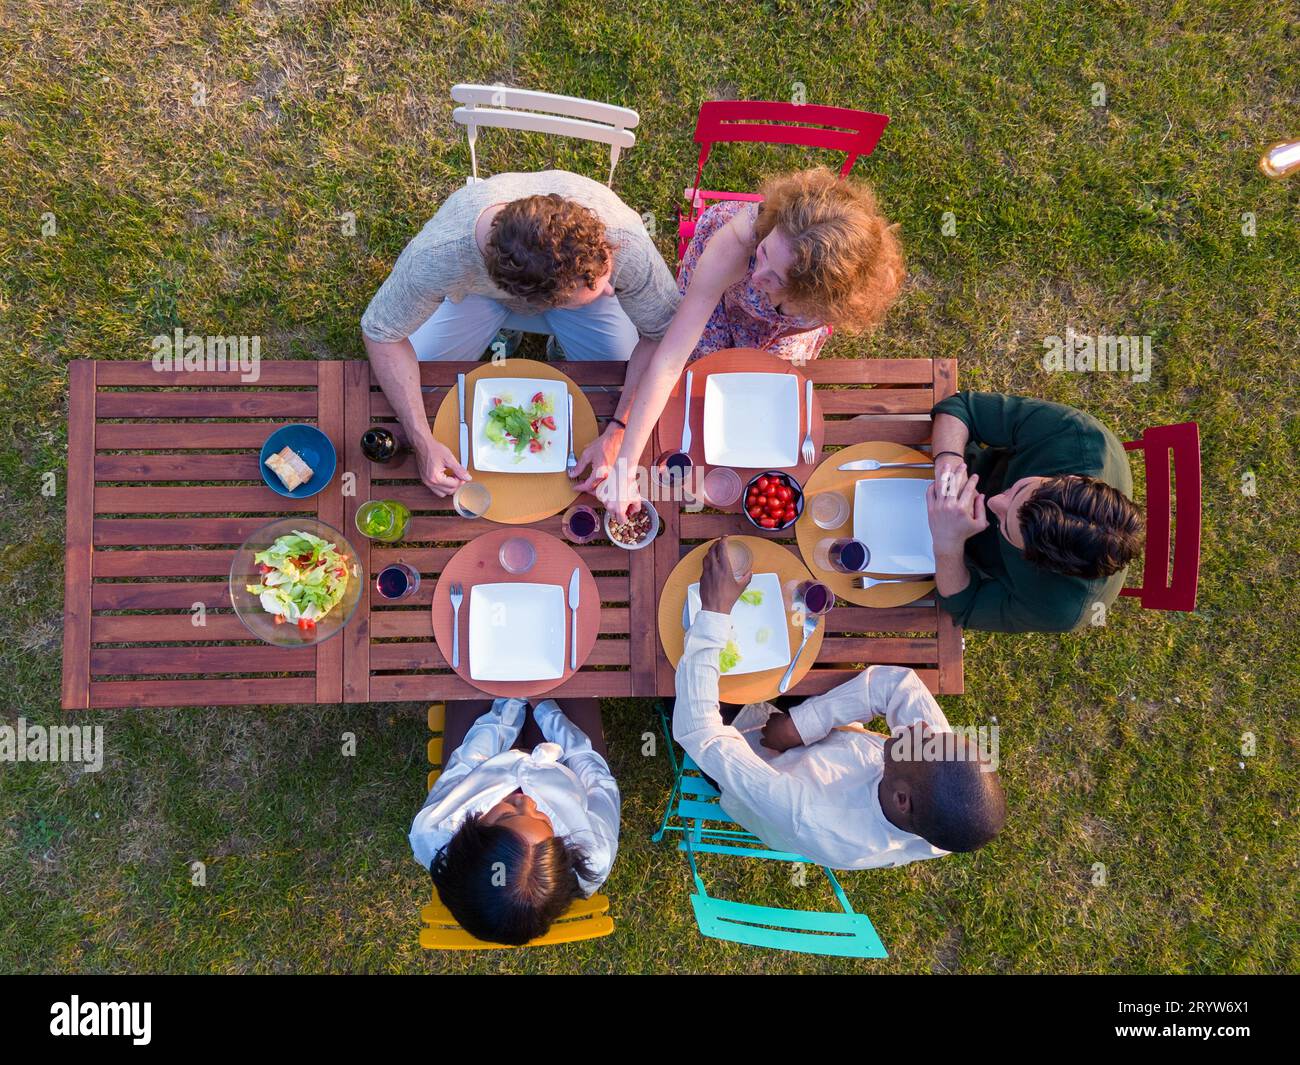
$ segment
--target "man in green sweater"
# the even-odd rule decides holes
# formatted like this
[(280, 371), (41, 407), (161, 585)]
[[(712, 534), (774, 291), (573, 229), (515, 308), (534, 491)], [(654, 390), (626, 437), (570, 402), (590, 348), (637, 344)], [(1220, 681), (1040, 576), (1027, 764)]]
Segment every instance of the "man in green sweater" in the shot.
[(937, 404), (932, 411), (935, 481), (927, 495), (936, 569), (937, 602), (965, 627), (991, 631), (1068, 631), (1104, 621), (1105, 611), (1123, 589), (1127, 564), (1142, 550), (1144, 520), (1131, 500), (1132, 477), (1122, 442), (1091, 416), (1061, 404), (995, 393), (960, 392)]

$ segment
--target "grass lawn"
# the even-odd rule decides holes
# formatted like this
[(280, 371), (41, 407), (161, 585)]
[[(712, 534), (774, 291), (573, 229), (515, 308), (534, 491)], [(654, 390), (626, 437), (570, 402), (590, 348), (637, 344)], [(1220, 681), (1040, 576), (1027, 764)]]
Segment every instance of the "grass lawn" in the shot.
[[(1209, 0), (1199, 3), (713, 3), (317, 2), (75, 3), (17, 0), (0, 25), (0, 426), (0, 713), (5, 721), (58, 722), (67, 361), (77, 358), (144, 360), (160, 331), (262, 335), (264, 358), (360, 358), (359, 315), (404, 245), (469, 171), (468, 149), (451, 121), (448, 88), (457, 81), (498, 81), (630, 105), (643, 119), (615, 183), (628, 205), (657, 216), (660, 248), (671, 258), (672, 208), (694, 171), (693, 119), (704, 98), (791, 98), (884, 111), (893, 119), (875, 155), (858, 165), (901, 228), (911, 280), (884, 329), (868, 342), (836, 335), (829, 357), (958, 356), (962, 386), (1031, 394), (1084, 407), (1129, 439), (1149, 425), (1196, 419), (1203, 435), (1205, 511), (1199, 609), (1165, 616), (1123, 600), (1103, 627), (1070, 637), (967, 635), (966, 695), (941, 700), (955, 724), (998, 724), (1011, 821), (998, 841), (976, 854), (842, 878), (851, 898), (872, 917), (892, 956), (885, 962), (851, 962), (757, 951), (701, 938), (690, 914), (685, 861), (648, 841), (668, 790), (666, 758), (641, 756), (641, 734), (653, 727), (649, 701), (609, 702), (606, 727), (625, 801), (620, 855), (607, 886), (618, 926), (611, 938), (562, 948), (447, 956), (420, 951), (415, 935), (429, 880), (412, 861), (404, 835), (424, 793), (424, 705), (93, 712), (75, 720), (106, 726), (107, 762), (97, 775), (65, 765), (0, 765), (0, 971), (803, 972), (1273, 972), (1300, 968), (1296, 593), (1300, 492), (1290, 465), (1300, 447), (1295, 337), (1300, 306), (1300, 181), (1267, 182), (1254, 167), (1265, 144), (1300, 132), (1300, 33), (1282, 5)], [(1043, 371), (1043, 337), (1076, 332), (1152, 336), (1152, 379)], [(598, 148), (488, 132), (479, 144), (483, 172), (558, 166), (604, 176)], [(830, 903), (819, 875), (797, 889), (785, 868), (750, 862), (706, 869), (719, 895), (807, 907)], [(803, 164), (795, 150), (719, 150), (721, 187), (753, 189), (766, 171)], [(357, 757), (340, 757), (341, 733), (358, 735)], [(193, 860), (207, 863), (207, 887), (190, 885)], [(59, 494), (41, 495), (44, 472), (56, 472)]]

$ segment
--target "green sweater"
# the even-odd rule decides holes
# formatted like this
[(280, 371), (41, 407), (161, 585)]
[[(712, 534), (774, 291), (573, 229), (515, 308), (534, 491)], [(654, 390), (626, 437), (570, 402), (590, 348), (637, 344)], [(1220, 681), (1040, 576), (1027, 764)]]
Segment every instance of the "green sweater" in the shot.
[[(932, 415), (946, 414), (961, 420), (971, 431), (965, 457), (969, 471), (979, 476), (978, 490), (986, 497), (996, 495), (1024, 477), (1072, 474), (1090, 475), (1132, 497), (1131, 469), (1122, 443), (1094, 418), (1074, 408), (1050, 402), (995, 393), (960, 392), (934, 406)], [(1093, 603), (1111, 604), (1124, 586), (1125, 572), (1096, 580), (1055, 574), (1027, 562), (1021, 551), (1009, 543), (997, 528), (992, 526), (966, 541), (965, 556), (971, 578), (968, 586), (954, 596), (935, 595), (938, 602), (964, 627), (992, 632), (1068, 631), (1087, 626), (1093, 618)]]

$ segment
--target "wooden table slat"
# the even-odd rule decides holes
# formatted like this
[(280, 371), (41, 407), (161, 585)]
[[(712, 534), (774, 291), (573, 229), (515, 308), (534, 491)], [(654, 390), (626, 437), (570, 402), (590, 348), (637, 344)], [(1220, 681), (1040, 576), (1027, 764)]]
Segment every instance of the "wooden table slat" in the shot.
[(275, 418), (314, 417), (317, 410), (317, 397), (315, 391), (271, 392), (253, 393), (220, 391), (216, 392), (103, 392), (98, 394), (96, 402), (97, 418), (141, 419), (146, 418)]
[(63, 625), (64, 636), (61, 691), (61, 705), (67, 709), (87, 708), (89, 704), (89, 658), (91, 606), (90, 602), (93, 516), (95, 430), (94, 409), (96, 362), (75, 359), (69, 366), (68, 452), (66, 482), (65, 587)]

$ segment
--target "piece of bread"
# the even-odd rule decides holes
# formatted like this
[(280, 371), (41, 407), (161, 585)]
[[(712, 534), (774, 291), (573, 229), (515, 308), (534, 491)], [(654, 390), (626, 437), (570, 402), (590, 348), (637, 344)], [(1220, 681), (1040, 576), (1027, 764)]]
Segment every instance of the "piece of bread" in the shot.
[(291, 491), (310, 480), (314, 472), (290, 447), (286, 446), (278, 453), (268, 457), (266, 463), (281, 481), (287, 490)]

